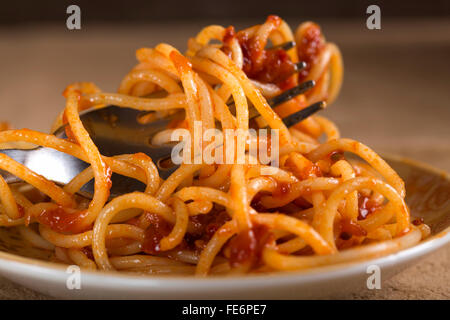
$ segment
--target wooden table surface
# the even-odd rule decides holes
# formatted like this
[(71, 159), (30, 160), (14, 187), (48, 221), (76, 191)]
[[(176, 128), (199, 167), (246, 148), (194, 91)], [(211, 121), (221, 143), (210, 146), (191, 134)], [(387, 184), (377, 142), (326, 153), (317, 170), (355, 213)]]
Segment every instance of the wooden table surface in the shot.
[[(343, 137), (350, 137), (364, 142), (379, 152), (395, 153), (428, 163), (450, 172), (450, 21), (432, 21), (420, 20), (397, 22), (382, 22), (382, 30), (370, 31), (365, 28), (365, 20), (344, 23), (320, 22), (328, 39), (338, 44), (343, 52), (345, 67), (344, 85), (339, 99), (322, 114), (337, 122)], [(160, 42), (167, 42), (184, 51), (187, 40), (209, 22), (198, 22), (179, 25), (170, 24), (113, 26), (97, 25), (83, 25), (81, 31), (67, 31), (63, 23), (56, 25), (0, 29), (0, 91), (1, 103), (0, 120), (8, 120), (17, 128), (27, 127), (47, 131), (51, 122), (64, 105), (61, 93), (67, 84), (77, 81), (93, 81), (106, 91), (115, 91), (121, 79), (135, 62), (134, 52), (137, 48), (153, 46)], [(450, 299), (450, 245), (396, 276), (384, 282), (381, 290), (370, 291), (366, 290), (354, 295), (341, 297), (347, 299)], [(49, 298), (0, 278), (0, 299), (45, 299)], [(231, 20), (220, 23), (224, 25), (232, 24)], [(289, 21), (293, 26), (299, 21)], [(248, 23), (237, 25), (252, 25)]]

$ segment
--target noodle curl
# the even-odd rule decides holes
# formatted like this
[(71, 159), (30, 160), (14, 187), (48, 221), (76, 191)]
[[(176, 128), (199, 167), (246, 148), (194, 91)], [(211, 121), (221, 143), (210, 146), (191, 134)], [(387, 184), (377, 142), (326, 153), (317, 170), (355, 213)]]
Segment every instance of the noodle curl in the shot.
[[(270, 15), (264, 23), (237, 32), (234, 27), (208, 26), (188, 41), (188, 50), (184, 55), (172, 46), (162, 43), (153, 48), (142, 48), (137, 51), (138, 64), (121, 80), (117, 93), (104, 92), (92, 83), (74, 83), (65, 89), (66, 107), (53, 125), (52, 132), (66, 123), (67, 140), (30, 130), (12, 130), (0, 124), (0, 145), (21, 142), (52, 148), (87, 162), (91, 165), (64, 187), (56, 185), (0, 152), (0, 168), (23, 179), (22, 186), (8, 185), (0, 175), (0, 226), (18, 228), (23, 238), (39, 248), (53, 251), (56, 262), (76, 264), (85, 269), (113, 270), (143, 274), (216, 275), (303, 269), (384, 255), (415, 245), (426, 235), (425, 228), (412, 225), (409, 210), (405, 203), (405, 186), (398, 174), (373, 150), (359, 142), (341, 137), (338, 128), (329, 119), (314, 115), (288, 129), (282, 119), (318, 101), (332, 102), (337, 98), (343, 78), (343, 62), (338, 46), (326, 41), (317, 23), (305, 22), (293, 32), (281, 18)], [(196, 122), (200, 122), (202, 130), (214, 129), (220, 132), (230, 129), (247, 133), (250, 129), (269, 128), (279, 131), (279, 168), (252, 158), (247, 147), (244, 163), (183, 163), (166, 181), (159, 176), (157, 165), (145, 154), (102, 156), (80, 119), (79, 112), (91, 108), (102, 108), (110, 104), (149, 112), (144, 123), (182, 111), (186, 118), (172, 123), (152, 139), (153, 144), (167, 143), (176, 129), (186, 129), (195, 137)], [(147, 186), (143, 192), (133, 192), (110, 199), (112, 172), (139, 180)], [(316, 87), (272, 109), (269, 99), (307, 80), (315, 80)], [(95, 190), (91, 201), (78, 197), (77, 192), (94, 178)], [(258, 135), (256, 141), (265, 141), (267, 149), (274, 148), (275, 140)], [(367, 163), (361, 165), (347, 159), (348, 152), (358, 156)], [(286, 52), (280, 45), (290, 40), (297, 44)], [(299, 60), (307, 64), (303, 70), (296, 70)], [(204, 140), (199, 147), (204, 150), (211, 146)], [(261, 174), (271, 168), (271, 175)], [(222, 147), (229, 148), (229, 140)], [(257, 118), (251, 116), (256, 109)]]

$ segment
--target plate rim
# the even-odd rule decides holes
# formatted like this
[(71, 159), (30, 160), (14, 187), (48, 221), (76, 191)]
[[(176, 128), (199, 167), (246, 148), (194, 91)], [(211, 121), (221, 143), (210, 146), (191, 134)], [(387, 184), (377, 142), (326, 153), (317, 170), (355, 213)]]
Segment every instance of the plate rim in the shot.
[[(414, 246), (405, 249), (385, 256), (346, 262), (301, 270), (231, 276), (198, 277), (194, 276), (165, 276), (151, 275), (147, 276), (110, 272), (82, 270), (82, 274), (84, 286), (92, 285), (100, 289), (116, 289), (126, 283), (126, 287), (132, 287), (136, 290), (158, 289), (167, 292), (175, 290), (181, 291), (185, 290), (192, 291), (239, 289), (250, 286), (254, 289), (267, 287), (275, 284), (279, 286), (330, 280), (335, 278), (348, 276), (365, 269), (370, 265), (378, 265), (381, 269), (405, 262), (421, 258), (441, 248), (450, 243), (450, 225), (447, 228)], [(0, 250), (0, 268), (1, 274), (14, 274), (19, 275), (26, 271), (27, 277), (58, 283), (62, 280), (66, 281), (68, 275), (66, 265), (21, 256)], [(407, 163), (412, 166), (423, 169), (450, 181), (450, 173), (425, 163), (405, 157), (387, 153), (383, 153), (383, 159)], [(182, 280), (184, 289), (179, 285)]]

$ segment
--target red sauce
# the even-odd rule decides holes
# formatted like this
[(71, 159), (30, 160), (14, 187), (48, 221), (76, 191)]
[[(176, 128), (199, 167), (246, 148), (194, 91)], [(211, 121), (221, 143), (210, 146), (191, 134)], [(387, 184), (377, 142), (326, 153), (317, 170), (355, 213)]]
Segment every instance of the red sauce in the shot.
[(55, 209), (42, 211), (40, 215), (37, 218), (38, 222), (45, 225), (49, 227), (53, 230), (60, 233), (78, 233), (83, 232), (91, 228), (88, 226), (83, 221), (87, 214), (87, 210), (79, 211), (72, 209), (64, 208), (60, 206)]
[(223, 38), (223, 43), (227, 45), (234, 39), (236, 35), (235, 30), (233, 26), (230, 26), (225, 29), (225, 30)]
[[(279, 83), (278, 84), (279, 88), (283, 91), (293, 88), (296, 84), (295, 77), (288, 77), (288, 78), (284, 80)], [(287, 76), (287, 73), (286, 74)], [(284, 78), (284, 75), (283, 76)]]
[(347, 240), (352, 237), (351, 236), (349, 237), (345, 235), (345, 234), (357, 236), (366, 236), (367, 234), (366, 230), (361, 227), (360, 225), (349, 219), (342, 219), (340, 222), (341, 237), (343, 234), (344, 238), (349, 238), (345, 240)]
[[(249, 78), (265, 83), (272, 83), (282, 85), (283, 89), (287, 89), (287, 85), (283, 82), (292, 75), (295, 71), (294, 65), (285, 51), (281, 49), (275, 50), (271, 50), (257, 49), (258, 47), (252, 43), (254, 43), (253, 39), (247, 39), (244, 37), (240, 37), (239, 42), (243, 51), (244, 61), (243, 70)], [(257, 59), (260, 59), (261, 63), (256, 63)]]
[(17, 206), (19, 214), (19, 218), (22, 218), (25, 214), (25, 208), (19, 204), (17, 204)]
[(241, 232), (230, 240), (227, 248), (229, 249), (230, 257), (230, 264), (233, 268), (243, 264), (248, 263), (252, 266), (260, 262), (262, 251), (266, 244), (273, 240), (272, 234), (270, 233), (269, 228), (263, 225), (256, 225), (251, 229)]
[(358, 220), (363, 220), (370, 214), (374, 212), (378, 209), (379, 209), (379, 206), (371, 200), (370, 199), (369, 197), (363, 196), (360, 194), (358, 194), (358, 203), (359, 211)]
[(257, 243), (256, 238), (252, 229), (250, 229), (240, 233), (230, 240), (229, 246), (230, 252), (230, 263), (233, 268), (247, 262), (254, 260), (257, 247)]
[(287, 163), (287, 165), (295, 175), (295, 176), (301, 180), (304, 180), (310, 178), (323, 176), (322, 170), (321, 170), (320, 166), (311, 162), (306, 165), (300, 170), (298, 167), (291, 163)]
[(302, 197), (299, 197), (293, 201), (296, 206), (303, 210), (308, 209), (313, 207), (313, 205)]
[(299, 80), (300, 82), (307, 78), (312, 67), (317, 61), (318, 57), (325, 46), (325, 43), (322, 36), (320, 28), (317, 24), (311, 24), (305, 31), (302, 39), (300, 43), (297, 43), (297, 46), (299, 61), (302, 61), (306, 63), (306, 67), (299, 72)]
[(343, 240), (347, 240), (351, 239), (352, 235), (351, 234), (346, 232), (342, 232), (340, 235), (340, 238)]
[(220, 228), (226, 222), (230, 220), (230, 218), (226, 211), (222, 210), (215, 210), (213, 209), (210, 213), (198, 215), (190, 217), (190, 219), (195, 229), (194, 233), (185, 235), (186, 245), (194, 250), (198, 249), (202, 249), (203, 244), (207, 244), (212, 237)]
[(150, 225), (145, 232), (145, 236), (142, 248), (145, 253), (152, 254), (157, 254), (160, 250), (160, 243), (161, 239), (170, 234), (172, 228), (169, 223), (156, 214), (147, 212), (145, 214), (147, 219), (150, 221)]
[(277, 29), (281, 24), (282, 20), (279, 16), (275, 15), (269, 15), (267, 19), (268, 20), (266, 21), (272, 23)]
[[(279, 85), (284, 90), (290, 88), (294, 85), (294, 81), (290, 76), (295, 73), (295, 66), (285, 51), (281, 49), (275, 50), (266, 50), (260, 46), (261, 44), (256, 37), (249, 38), (245, 33), (239, 31), (236, 35), (233, 27), (228, 27), (225, 32), (223, 39), (224, 46), (221, 48), (227, 55), (231, 57), (231, 50), (229, 46), (230, 41), (236, 37), (241, 47), (243, 54), (243, 70), (249, 78), (265, 83), (271, 83)], [(272, 15), (268, 17), (267, 22), (272, 24), (276, 29), (281, 23), (281, 19), (276, 16)]]
[(89, 258), (89, 259), (94, 260), (94, 256), (92, 250), (92, 248), (90, 247), (85, 247), (80, 250)]
[(300, 178), (302, 179), (306, 179), (314, 177), (320, 177), (323, 175), (321, 170), (320, 167), (313, 163), (311, 163), (311, 164), (305, 167), (300, 173)]
[(251, 204), (251, 207), (257, 211), (258, 212), (267, 212), (266, 208), (262, 205), (261, 200), (261, 198), (262, 196), (260, 192), (253, 197)]

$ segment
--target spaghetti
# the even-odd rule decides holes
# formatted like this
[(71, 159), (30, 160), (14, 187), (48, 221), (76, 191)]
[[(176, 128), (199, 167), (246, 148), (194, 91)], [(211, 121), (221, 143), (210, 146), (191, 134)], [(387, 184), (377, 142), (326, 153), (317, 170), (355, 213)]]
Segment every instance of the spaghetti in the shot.
[[(427, 225), (412, 225), (406, 204), (404, 183), (394, 170), (370, 148), (354, 140), (340, 138), (338, 129), (331, 121), (319, 116), (312, 116), (288, 129), (281, 119), (317, 101), (333, 102), (339, 93), (343, 74), (342, 58), (337, 46), (325, 40), (318, 25), (310, 22), (301, 24), (295, 33), (278, 16), (269, 16), (265, 23), (236, 32), (233, 27), (209, 26), (189, 41), (185, 56), (168, 44), (160, 44), (153, 48), (144, 48), (137, 51), (138, 64), (123, 78), (117, 94), (101, 92), (93, 83), (76, 83), (65, 88), (66, 107), (53, 126), (53, 131), (66, 124), (67, 139), (29, 130), (10, 130), (1, 123), (0, 143), (25, 142), (58, 150), (87, 162), (91, 165), (63, 188), (0, 153), (0, 168), (22, 178), (24, 184), (8, 185), (0, 175), (0, 226), (18, 228), (23, 238), (38, 248), (54, 251), (54, 262), (78, 265), (87, 269), (113, 270), (142, 274), (194, 274), (198, 276), (296, 270), (382, 256), (414, 245), (431, 233)], [(105, 157), (100, 153), (80, 120), (79, 111), (91, 108), (99, 108), (110, 104), (151, 112), (144, 121), (169, 115), (180, 109), (185, 109), (186, 119), (172, 124), (153, 138), (156, 143), (168, 142), (174, 129), (185, 128), (192, 132), (196, 121), (201, 121), (202, 129), (215, 129), (218, 121), (220, 128), (247, 130), (251, 127), (267, 127), (280, 131), (280, 167), (271, 175), (261, 175), (262, 164), (183, 164), (166, 180), (161, 179), (151, 158), (144, 154)], [(146, 184), (145, 192), (133, 192), (110, 199), (111, 177), (112, 172), (140, 180)], [(315, 88), (272, 109), (266, 100), (307, 80), (315, 80)], [(89, 201), (76, 194), (92, 178), (96, 182), (93, 198)], [(256, 123), (248, 119), (250, 103), (259, 113)], [(344, 153), (354, 153), (367, 163), (351, 161)], [(278, 45), (293, 40), (297, 45), (286, 51)], [(294, 65), (300, 61), (306, 62), (306, 68), (297, 72)], [(165, 92), (162, 98), (147, 98), (156, 92)], [(234, 101), (237, 110), (231, 112), (228, 101)]]

